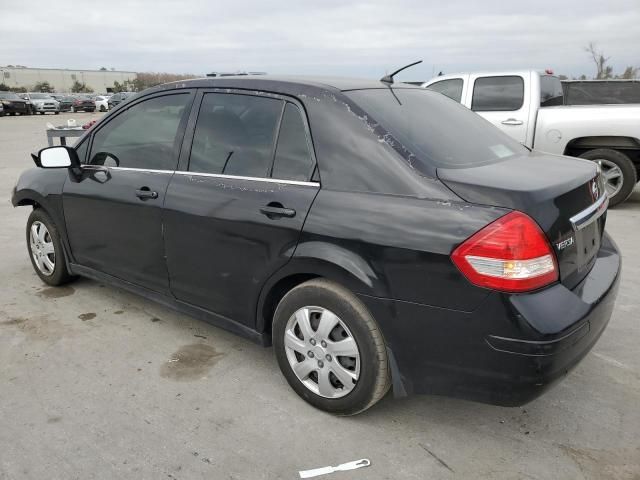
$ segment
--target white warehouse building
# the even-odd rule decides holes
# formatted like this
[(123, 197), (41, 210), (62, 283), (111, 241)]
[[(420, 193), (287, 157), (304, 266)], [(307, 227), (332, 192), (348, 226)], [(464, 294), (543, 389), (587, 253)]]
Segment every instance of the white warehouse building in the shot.
[(36, 83), (47, 82), (58, 92), (70, 92), (74, 82), (84, 83), (96, 93), (105, 93), (112, 90), (115, 82), (122, 84), (127, 80), (134, 80), (137, 76), (136, 72), (100, 70), (75, 70), (65, 69), (31, 68), (0, 67), (0, 83), (4, 83), (11, 88), (24, 87), (29, 91), (33, 90)]

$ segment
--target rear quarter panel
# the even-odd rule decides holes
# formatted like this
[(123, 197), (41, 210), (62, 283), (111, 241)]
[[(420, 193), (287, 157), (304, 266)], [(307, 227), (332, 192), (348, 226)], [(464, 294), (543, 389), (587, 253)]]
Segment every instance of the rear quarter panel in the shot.
[(467, 311), (473, 310), (488, 295), (488, 290), (473, 286), (460, 273), (450, 260), (450, 253), (456, 246), (485, 225), (506, 213), (504, 209), (471, 205), (467, 203), (378, 194), (335, 191), (322, 189), (316, 198), (305, 223), (300, 241), (294, 254), (293, 261), (332, 265), (335, 272), (342, 272), (340, 278), (332, 278), (356, 293)]
[(640, 141), (640, 106), (624, 105), (605, 105), (601, 106), (563, 106), (539, 108), (538, 113), (533, 148), (547, 153), (564, 154), (568, 143), (577, 138), (595, 136), (630, 137)]

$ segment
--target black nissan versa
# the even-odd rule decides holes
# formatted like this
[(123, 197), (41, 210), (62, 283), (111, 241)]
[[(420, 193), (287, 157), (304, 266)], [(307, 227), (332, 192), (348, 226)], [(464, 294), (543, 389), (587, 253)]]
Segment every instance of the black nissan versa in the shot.
[(399, 83), (341, 79), (246, 76), (190, 80), (153, 87), (114, 109), (82, 137), (76, 147), (50, 147), (33, 156), (38, 168), (23, 172), (13, 193), (13, 204), (33, 206), (26, 228), (27, 247), (35, 271), (46, 284), (60, 285), (79, 275), (123, 287), (263, 344), (273, 344), (279, 365), (292, 388), (313, 406), (339, 414), (355, 414), (375, 404), (392, 385), (395, 394), (434, 393), (505, 405), (520, 405), (536, 397), (581, 360), (601, 335), (612, 313), (621, 267), (620, 253), (605, 231), (607, 197), (595, 163), (531, 152), (464, 107), (438, 93)]

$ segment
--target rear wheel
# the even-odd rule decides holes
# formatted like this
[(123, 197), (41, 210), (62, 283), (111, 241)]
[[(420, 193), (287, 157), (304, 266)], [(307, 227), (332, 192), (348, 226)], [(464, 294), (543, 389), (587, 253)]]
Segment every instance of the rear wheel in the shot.
[(103, 105), (101, 105), (100, 108), (100, 112), (104, 112), (106, 111), (106, 107)]
[(40, 209), (35, 209), (28, 218), (26, 232), (27, 246), (32, 265), (36, 273), (42, 281), (49, 285), (56, 286), (67, 283), (75, 277), (70, 275), (67, 269), (62, 245), (55, 225), (47, 213)]
[(619, 151), (611, 149), (594, 149), (584, 153), (579, 157), (591, 160), (599, 164), (601, 168), (607, 194), (609, 195), (609, 203), (611, 207), (621, 203), (627, 199), (633, 191), (637, 180), (637, 175), (635, 166), (628, 156)]
[(390, 387), (390, 376), (385, 345), (382, 335), (375, 321), (363, 303), (352, 293), (339, 285), (323, 279), (316, 279), (303, 283), (286, 294), (279, 304), (274, 315), (273, 328), (273, 341), (275, 352), (280, 368), (288, 382), (298, 395), (315, 407), (331, 413), (342, 415), (353, 415), (361, 412), (372, 406), (383, 397)]

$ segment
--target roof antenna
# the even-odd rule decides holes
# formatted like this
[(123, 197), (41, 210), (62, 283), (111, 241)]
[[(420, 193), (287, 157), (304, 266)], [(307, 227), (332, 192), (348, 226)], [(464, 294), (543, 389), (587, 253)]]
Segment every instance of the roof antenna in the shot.
[(380, 79), (381, 82), (389, 84), (393, 84), (394, 82), (393, 77), (400, 72), (408, 68), (423, 62), (420, 60), (413, 63), (407, 65), (403, 67), (388, 75), (386, 75)]

